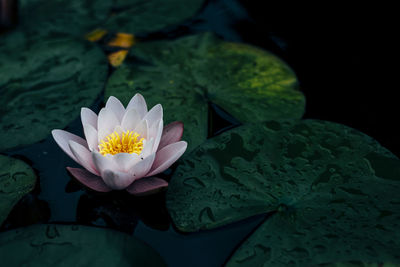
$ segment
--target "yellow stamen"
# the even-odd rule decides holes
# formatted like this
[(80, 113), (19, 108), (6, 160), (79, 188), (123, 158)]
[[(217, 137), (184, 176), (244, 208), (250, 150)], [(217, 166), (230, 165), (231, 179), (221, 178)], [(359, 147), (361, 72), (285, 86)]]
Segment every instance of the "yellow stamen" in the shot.
[(139, 134), (135, 132), (129, 130), (121, 134), (121, 135), (116, 132), (114, 132), (107, 136), (100, 142), (99, 146), (99, 152), (104, 156), (108, 154), (114, 155), (120, 153), (131, 153), (129, 154), (135, 153), (139, 155), (143, 148), (143, 143), (144, 137), (138, 140)]

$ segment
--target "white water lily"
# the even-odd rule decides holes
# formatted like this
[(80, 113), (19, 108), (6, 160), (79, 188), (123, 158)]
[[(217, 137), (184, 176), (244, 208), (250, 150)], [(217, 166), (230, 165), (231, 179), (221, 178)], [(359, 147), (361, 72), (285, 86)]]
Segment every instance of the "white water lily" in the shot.
[(118, 99), (112, 96), (108, 99), (105, 107), (101, 109), (98, 115), (88, 108), (81, 108), (81, 119), (86, 140), (78, 136), (62, 130), (53, 130), (52, 135), (58, 145), (73, 159), (85, 169), (67, 167), (70, 173), (83, 184), (94, 190), (102, 192), (126, 189), (130, 194), (141, 195), (152, 193), (166, 187), (168, 183), (164, 180), (153, 176), (167, 170), (185, 151), (188, 144), (184, 141), (180, 141), (183, 131), (183, 124), (179, 122), (174, 122), (163, 128), (163, 110), (161, 105), (157, 104), (149, 111), (142, 95), (136, 94), (130, 101), (126, 109)]

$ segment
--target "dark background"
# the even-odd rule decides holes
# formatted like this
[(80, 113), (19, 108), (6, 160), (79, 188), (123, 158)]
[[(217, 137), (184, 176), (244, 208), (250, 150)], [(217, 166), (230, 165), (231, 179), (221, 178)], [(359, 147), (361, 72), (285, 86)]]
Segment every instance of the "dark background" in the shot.
[(397, 96), (398, 82), (394, 81), (394, 70), (398, 68), (394, 59), (396, 49), (392, 49), (394, 39), (398, 31), (394, 26), (392, 11), (394, 8), (381, 3), (365, 4), (342, 4), (337, 2), (318, 4), (295, 3), (287, 1), (254, 1), (238, 0), (247, 11), (250, 19), (241, 20), (234, 26), (240, 33), (244, 41), (269, 50), (281, 57), (293, 68), (300, 81), (300, 88), (306, 97), (306, 112), (304, 118), (313, 118), (337, 122), (354, 128), (373, 137), (399, 157), (400, 156), (399, 125), (399, 102)]

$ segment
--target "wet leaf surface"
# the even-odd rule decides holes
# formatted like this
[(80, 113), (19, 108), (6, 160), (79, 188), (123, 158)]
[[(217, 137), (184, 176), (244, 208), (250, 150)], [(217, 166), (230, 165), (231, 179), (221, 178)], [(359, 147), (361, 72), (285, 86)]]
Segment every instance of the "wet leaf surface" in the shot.
[(257, 214), (268, 212), (275, 212), (236, 252), (229, 261), (228, 266), (258, 266), (266, 264), (272, 266), (300, 266), (350, 260), (361, 260), (399, 262), (400, 238), (398, 231), (400, 215), (400, 200), (396, 198), (400, 185), (400, 162), (396, 157), (370, 137), (343, 125), (317, 120), (279, 122), (271, 121), (263, 123), (238, 127), (209, 140), (186, 156), (172, 177), (167, 194), (167, 207), (176, 226), (183, 231), (194, 231), (213, 228)]
[(297, 80), (291, 69), (278, 58), (267, 52), (248, 45), (224, 42), (218, 39), (211, 34), (201, 34), (170, 41), (161, 41), (136, 44), (131, 50), (124, 64), (111, 76), (106, 88), (106, 97), (113, 95), (120, 99), (126, 104), (136, 91), (143, 94), (150, 107), (162, 102), (166, 124), (172, 121), (179, 120), (183, 122), (185, 126), (183, 140), (189, 141), (188, 152), (194, 148), (206, 139), (208, 130), (207, 122), (208, 103), (213, 102), (242, 122), (256, 122), (268, 119), (277, 119), (300, 118), (304, 111), (304, 96), (297, 89)]
[(20, 160), (5, 156), (0, 155), (0, 225), (3, 223), (14, 206), (24, 195), (31, 191), (35, 187), (36, 181), (36, 176), (32, 168), (24, 162)]
[(120, 267), (125, 266), (165, 266), (165, 264), (160, 256), (151, 248), (143, 242), (135, 238), (119, 232), (111, 230), (92, 227), (73, 225), (35, 225), (28, 227), (9, 231), (0, 234), (0, 251), (2, 255), (2, 263), (6, 266), (21, 266), (25, 264), (32, 266), (116, 266)]
[(184, 0), (171, 0), (167, 1), (161, 0), (153, 0), (149, 1), (137, 0), (117, 0), (113, 7), (116, 12), (112, 14), (105, 24), (105, 27), (110, 30), (138, 34), (144, 34), (159, 31), (182, 22), (191, 17), (198, 11), (199, 11), (205, 1), (203, 0), (192, 0), (188, 1)]
[(34, 143), (43, 139), (50, 134), (51, 129), (61, 129), (67, 126), (80, 112), (81, 107), (90, 106), (102, 90), (106, 80), (108, 68), (106, 59), (102, 51), (94, 45), (87, 42), (64, 38), (50, 38), (31, 43), (18, 42), (17, 48), (11, 43), (0, 44), (0, 50), (4, 49), (0, 58), (0, 72), (2, 76), (0, 80), (0, 91), (2, 96), (0, 100), (0, 140), (0, 150), (4, 150)]

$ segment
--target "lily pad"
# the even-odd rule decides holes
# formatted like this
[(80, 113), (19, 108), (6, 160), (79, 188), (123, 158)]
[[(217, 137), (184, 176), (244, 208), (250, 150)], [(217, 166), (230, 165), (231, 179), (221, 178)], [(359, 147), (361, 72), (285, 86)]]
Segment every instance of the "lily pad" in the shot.
[(22, 0), (20, 3), (20, 17), (19, 28), (26, 32), (39, 36), (53, 34), (69, 34), (78, 36), (82, 36), (89, 31), (92, 30), (108, 18), (112, 8), (112, 1), (96, 0), (54, 0), (50, 1), (44, 0)]
[(0, 155), (0, 225), (3, 223), (14, 206), (22, 197), (33, 189), (35, 185), (36, 181), (36, 176), (34, 172), (29, 165), (24, 162), (20, 160), (5, 156)]
[(114, 6), (115, 13), (108, 19), (104, 27), (110, 30), (131, 33), (138, 35), (159, 31), (167, 27), (176, 25), (193, 16), (198, 11), (199, 11), (205, 1), (203, 0), (171, 0), (167, 1), (161, 0), (117, 0)]
[(258, 214), (269, 212), (273, 213), (237, 251), (229, 261), (228, 266), (310, 266), (323, 263), (357, 260), (400, 262), (400, 231), (400, 200), (396, 197), (400, 189), (400, 160), (370, 137), (343, 125), (314, 120), (280, 122), (274, 121), (238, 127), (209, 140), (186, 156), (175, 172), (170, 182), (167, 194), (167, 206), (176, 228), (188, 232), (213, 228)]
[(125, 266), (165, 266), (165, 264), (160, 256), (150, 247), (141, 241), (128, 235), (112, 230), (108, 230), (99, 228), (73, 225), (36, 225), (17, 229), (0, 234), (0, 250), (2, 257), (2, 263), (6, 266), (110, 266), (120, 267)]
[(275, 56), (263, 50), (243, 44), (232, 43), (221, 41), (213, 35), (207, 33), (182, 38), (171, 41), (162, 41), (139, 43), (132, 48), (125, 62), (110, 78), (106, 88), (106, 97), (113, 95), (120, 99), (126, 104), (135, 92), (141, 92), (150, 106), (161, 103), (164, 109), (164, 116), (167, 122), (178, 120), (183, 121), (185, 127), (183, 139), (189, 143), (188, 152), (201, 143), (207, 138), (207, 111), (209, 102), (215, 103), (242, 122), (256, 122), (268, 119), (280, 119), (299, 118), (303, 115), (305, 102), (303, 94), (297, 90), (298, 85), (295, 74), (285, 63)]
[(106, 80), (108, 68), (106, 58), (101, 50), (89, 42), (63, 38), (59, 39), (46, 39), (28, 44), (23, 42), (16, 46), (10, 43), (2, 47), (2, 57), (0, 57), (0, 72), (2, 77), (0, 81), (0, 91), (2, 96), (0, 102), (0, 150), (8, 149), (23, 145), (31, 144), (41, 140), (48, 136), (51, 130), (55, 128), (63, 128), (79, 115), (81, 106), (90, 106), (102, 90)]

